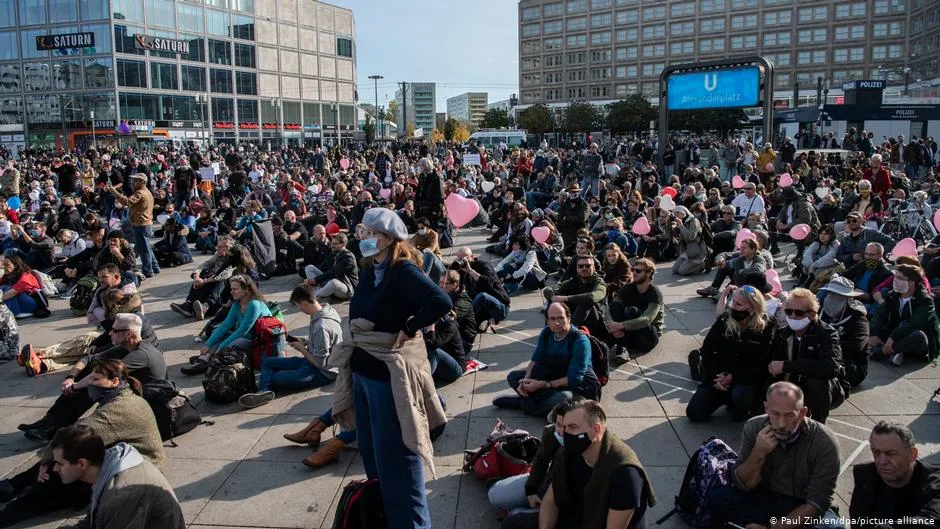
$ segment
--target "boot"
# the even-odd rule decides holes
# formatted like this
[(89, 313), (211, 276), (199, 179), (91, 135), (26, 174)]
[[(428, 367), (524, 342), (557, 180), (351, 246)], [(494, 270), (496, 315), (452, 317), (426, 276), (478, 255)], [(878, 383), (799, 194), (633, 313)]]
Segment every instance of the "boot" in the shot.
[(309, 467), (318, 468), (337, 461), (342, 450), (347, 444), (334, 437), (312, 454), (303, 460), (303, 464)]
[(299, 432), (288, 434), (284, 434), (284, 438), (291, 442), (299, 444), (307, 444), (316, 448), (319, 446), (321, 434), (329, 427), (318, 419), (316, 419)]

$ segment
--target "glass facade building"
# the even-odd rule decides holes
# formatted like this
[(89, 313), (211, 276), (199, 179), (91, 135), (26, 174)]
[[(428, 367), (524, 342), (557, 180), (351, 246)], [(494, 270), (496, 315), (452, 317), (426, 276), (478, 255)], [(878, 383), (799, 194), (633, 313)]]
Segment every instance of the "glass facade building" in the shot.
[[(352, 11), (311, 0), (0, 0), (0, 143), (22, 146), (82, 146), (96, 133), (99, 140), (112, 135), (122, 122), (126, 122), (132, 136), (189, 140), (283, 142), (320, 141), (334, 143), (338, 133), (351, 138), (356, 125), (356, 96), (355, 25)], [(65, 35), (93, 34), (93, 47), (57, 47)]]

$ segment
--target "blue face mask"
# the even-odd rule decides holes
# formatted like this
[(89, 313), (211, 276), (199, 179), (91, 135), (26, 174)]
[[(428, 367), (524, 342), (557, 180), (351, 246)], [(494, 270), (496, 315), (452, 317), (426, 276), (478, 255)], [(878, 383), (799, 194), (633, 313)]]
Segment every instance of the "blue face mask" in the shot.
[(359, 246), (361, 253), (363, 257), (370, 257), (375, 255), (379, 252), (377, 239), (373, 238), (368, 239), (364, 239), (359, 241)]
[(607, 233), (607, 237), (609, 241), (612, 241), (616, 239), (620, 236), (620, 231), (616, 230), (608, 230)]
[(38, 239), (40, 236), (39, 230), (33, 229), (28, 231), (28, 233), (31, 239)]

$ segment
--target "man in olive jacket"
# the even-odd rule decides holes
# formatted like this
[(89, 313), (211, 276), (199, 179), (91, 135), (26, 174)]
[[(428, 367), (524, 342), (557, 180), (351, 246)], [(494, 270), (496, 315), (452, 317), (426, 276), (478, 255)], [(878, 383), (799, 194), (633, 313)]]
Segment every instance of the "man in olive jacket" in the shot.
[(546, 301), (564, 303), (571, 309), (571, 323), (576, 327), (586, 325), (593, 334), (603, 328), (603, 319), (606, 309), (607, 286), (603, 278), (596, 273), (594, 256), (589, 255), (577, 257), (577, 276), (562, 282), (553, 287), (546, 287), (543, 291), (543, 295)]

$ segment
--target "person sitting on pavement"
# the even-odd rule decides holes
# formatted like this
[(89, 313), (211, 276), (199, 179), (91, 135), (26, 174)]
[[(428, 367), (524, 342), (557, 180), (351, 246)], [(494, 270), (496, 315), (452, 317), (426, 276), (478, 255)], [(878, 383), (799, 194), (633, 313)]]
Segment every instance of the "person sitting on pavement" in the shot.
[(543, 417), (560, 402), (576, 394), (593, 400), (600, 397), (600, 384), (592, 367), (590, 340), (573, 326), (569, 306), (559, 302), (552, 302), (547, 309), (547, 326), (541, 331), (532, 358), (525, 369), (511, 371), (506, 378), (508, 383), (517, 395), (496, 397), (492, 404), (498, 408), (522, 410), (526, 415)]
[(239, 219), (234, 227), (232, 235), (239, 241), (247, 243), (252, 241), (253, 223), (264, 220), (261, 214), (263, 210), (261, 203), (257, 200), (248, 199), (244, 204), (245, 212)]
[[(744, 426), (740, 451), (731, 472), (731, 483), (712, 488), (707, 495), (708, 508), (717, 527), (729, 523), (753, 529), (806, 526), (801, 521), (807, 519), (817, 520), (815, 527), (844, 527), (831, 508), (840, 469), (839, 445), (834, 433), (824, 425), (808, 417), (802, 390), (793, 383), (780, 381), (771, 385), (766, 392), (765, 414), (751, 418)], [(795, 521), (791, 524), (770, 523), (785, 517)]]
[(589, 330), (596, 331), (601, 330), (607, 309), (607, 288), (603, 278), (598, 274), (595, 268), (596, 260), (592, 255), (574, 257), (577, 262), (577, 276), (552, 287), (547, 287), (542, 291), (545, 302), (552, 302), (565, 303), (571, 310), (571, 323), (577, 327), (586, 326)]
[[(855, 525), (871, 525), (886, 529), (933, 525), (940, 517), (940, 470), (918, 458), (919, 454), (914, 435), (908, 426), (895, 422), (879, 421), (874, 427), (869, 437), (869, 445), (874, 461), (853, 466), (854, 487), (849, 507), (849, 515)], [(895, 520), (894, 523), (884, 523), (888, 519)]]
[(86, 234), (89, 240), (88, 244), (84, 250), (79, 253), (68, 258), (64, 264), (62, 273), (65, 290), (73, 286), (81, 278), (95, 273), (97, 268), (97, 259), (101, 250), (106, 243), (106, 229), (100, 224), (89, 225)]
[(795, 288), (784, 303), (784, 310), (788, 327), (777, 332), (771, 347), (770, 362), (767, 368), (769, 373), (778, 380), (787, 380), (799, 386), (803, 394), (812, 419), (824, 424), (830, 411), (838, 406), (848, 397), (849, 386), (846, 380), (838, 331), (819, 318), (819, 303), (815, 295), (807, 289)]
[(24, 225), (11, 225), (11, 236), (18, 243), (16, 247), (20, 255), (31, 268), (39, 270), (45, 270), (51, 267), (54, 263), (55, 241), (46, 234), (46, 222), (30, 222)]
[(815, 292), (828, 281), (832, 274), (845, 270), (843, 266), (836, 258), (840, 247), (840, 243), (832, 226), (827, 224), (821, 227), (816, 241), (812, 242), (804, 253), (799, 272), (803, 279), (801, 285)]
[(529, 511), (512, 514), (503, 521), (502, 529), (525, 529), (548, 528), (566, 529), (581, 528), (607, 528), (640, 529), (646, 527), (646, 514), (656, 503), (655, 493), (648, 475), (634, 450), (615, 435), (608, 427), (606, 413), (597, 401), (583, 400), (572, 405), (563, 416), (563, 441), (552, 462), (550, 483), (536, 513)]
[(121, 293), (129, 295), (136, 294), (138, 291), (136, 285), (132, 282), (127, 282), (121, 272), (119, 267), (112, 263), (107, 263), (99, 267), (97, 271), (98, 284), (99, 288), (95, 291), (86, 314), (86, 320), (89, 325), (95, 326), (99, 325), (107, 319), (106, 310), (102, 302), (102, 297), (103, 293), (111, 289), (118, 289)]
[(755, 272), (763, 274), (767, 269), (767, 264), (760, 250), (760, 246), (755, 236), (741, 240), (739, 255), (730, 259), (716, 258), (717, 270), (712, 284), (696, 291), (700, 296), (711, 297), (717, 296), (725, 280), (730, 279), (733, 285), (738, 286), (742, 284), (742, 275), (749, 272)]
[(334, 308), (328, 304), (321, 304), (316, 297), (315, 288), (307, 283), (302, 283), (295, 288), (290, 296), (290, 302), (310, 318), (307, 338), (288, 337), (288, 344), (304, 356), (298, 357), (283, 357), (267, 356), (262, 359), (258, 392), (242, 395), (238, 401), (244, 408), (254, 408), (275, 400), (275, 389), (296, 390), (314, 388), (328, 384), (336, 379), (336, 369), (329, 367), (329, 357), (333, 349), (342, 339), (341, 318)]
[(187, 239), (190, 229), (171, 218), (166, 221), (163, 227), (163, 237), (153, 245), (152, 250), (156, 259), (160, 266), (169, 268), (191, 263), (193, 259), (188, 246)]
[[(77, 421), (76, 426), (90, 428), (98, 434), (106, 447), (124, 443), (132, 446), (148, 461), (156, 467), (163, 466), (165, 454), (158, 427), (150, 406), (141, 396), (141, 382), (129, 374), (127, 367), (118, 359), (97, 358), (90, 365), (86, 382), (88, 394), (98, 405), (91, 414)], [(88, 503), (93, 488), (81, 483), (67, 483), (54, 467), (54, 450), (47, 446), (40, 454), (40, 461), (22, 473), (0, 482), (0, 497), (8, 502), (0, 513), (0, 526), (8, 526), (44, 513), (70, 507), (80, 507)]]
[(512, 295), (521, 290), (535, 290), (543, 288), (547, 274), (541, 267), (538, 261), (536, 249), (531, 245), (528, 237), (522, 236), (516, 238), (512, 243), (512, 251), (496, 265), (497, 276), (502, 279), (506, 292)]
[(235, 275), (228, 279), (230, 291), (233, 303), (229, 309), (226, 318), (213, 331), (200, 350), (200, 354), (190, 358), (190, 365), (180, 369), (184, 375), (192, 375), (206, 373), (211, 357), (225, 349), (231, 348), (247, 352), (251, 352), (252, 334), (257, 318), (271, 316), (271, 312), (266, 304), (263, 296), (253, 279), (245, 275)]
[[(788, 234), (792, 227), (801, 224), (809, 225), (815, 231), (820, 227), (813, 207), (807, 199), (805, 195), (796, 188), (795, 185), (784, 187), (781, 195), (783, 203), (782, 203), (775, 221), (774, 228), (770, 233), (770, 251), (772, 255), (776, 256), (782, 253), (778, 244), (781, 234)], [(798, 249), (798, 263), (802, 257), (804, 245), (809, 242), (805, 240), (793, 240)]]
[(493, 267), (486, 261), (476, 258), (469, 247), (460, 247), (456, 253), (456, 259), (451, 265), (451, 269), (456, 270), (460, 275), (460, 281), (471, 300), (478, 327), (482, 332), (492, 324), (498, 324), (509, 316), (510, 297), (499, 280)]
[(462, 376), (478, 371), (486, 366), (474, 360), (464, 348), (456, 320), (456, 313), (452, 308), (451, 311), (443, 316), (436, 322), (424, 330), (423, 335), (430, 365), (430, 369), (436, 386), (440, 387), (454, 382)]
[(624, 285), (631, 283), (632, 279), (631, 265), (626, 255), (621, 251), (620, 247), (613, 243), (608, 243), (604, 251), (604, 255), (602, 261), (602, 267), (598, 270), (602, 271), (605, 283), (607, 287), (607, 295), (609, 303)]
[(847, 269), (857, 264), (865, 262), (869, 258), (864, 255), (870, 242), (876, 242), (881, 244), (883, 253), (892, 249), (897, 242), (878, 230), (864, 226), (862, 216), (856, 212), (851, 212), (846, 217), (847, 233), (841, 236), (839, 249), (836, 257)]
[(305, 269), (308, 283), (314, 286), (318, 286), (317, 297), (321, 299), (332, 297), (338, 300), (347, 300), (352, 297), (359, 280), (359, 271), (355, 255), (347, 247), (348, 239), (346, 234), (338, 233), (332, 237), (330, 245), (331, 249), (331, 256), (326, 270), (322, 271), (310, 264)]
[(579, 236), (575, 245), (575, 255), (568, 260), (568, 264), (558, 281), (563, 282), (577, 277), (577, 258), (583, 256), (591, 256), (595, 258), (595, 270), (603, 270), (603, 264), (595, 257), (595, 247), (594, 240), (586, 236)]
[(713, 221), (710, 227), (714, 237), (713, 250), (715, 254), (734, 250), (736, 234), (742, 229), (741, 222), (735, 218), (735, 206), (728, 204), (720, 208), (720, 216), (717, 220)]
[(464, 347), (464, 351), (471, 355), (478, 331), (477, 325), (471, 301), (460, 281), (460, 274), (455, 270), (448, 270), (440, 279), (439, 285), (449, 296), (453, 305), (457, 325)]
[(822, 306), (821, 319), (839, 332), (841, 354), (847, 382), (853, 388), (859, 385), (867, 376), (870, 350), (869, 345), (869, 320), (864, 305), (856, 299), (861, 294), (847, 278), (834, 274), (828, 283), (819, 290), (826, 293)]
[(871, 323), (871, 335), (867, 343), (871, 346), (871, 358), (889, 361), (892, 365), (901, 366), (905, 358), (915, 358), (932, 362), (937, 359), (940, 340), (940, 326), (932, 297), (923, 285), (923, 270), (918, 266), (902, 264), (896, 267), (892, 291), (886, 297), (884, 303), (878, 306)]
[(289, 266), (289, 270), (293, 273), (297, 273), (297, 259), (304, 256), (305, 247), (308, 237), (308, 233), (306, 228), (302, 222), (298, 221), (298, 215), (292, 210), (288, 210), (284, 212), (284, 221), (282, 227), (282, 231), (286, 236), (287, 240), (286, 250), (286, 260)]
[(852, 282), (860, 293), (857, 297), (866, 307), (869, 314), (873, 314), (878, 305), (874, 297), (878, 285), (891, 277), (893, 273), (887, 268), (884, 258), (884, 248), (880, 243), (874, 242), (865, 246), (864, 261), (858, 262), (851, 266), (845, 271), (844, 276)]
[(249, 253), (236, 243), (234, 237), (224, 236), (219, 239), (215, 254), (203, 263), (200, 268), (191, 274), (193, 281), (184, 303), (171, 303), (170, 308), (175, 312), (187, 318), (195, 317), (200, 320), (212, 315), (221, 307), (223, 300), (227, 293), (228, 279), (235, 275), (248, 273), (255, 265)]
[(747, 420), (757, 404), (767, 379), (768, 351), (773, 337), (774, 323), (766, 313), (763, 294), (752, 286), (744, 286), (734, 290), (732, 301), (722, 316), (711, 326), (700, 349), (702, 365), (702, 381), (687, 405), (686, 414), (691, 422), (706, 422), (718, 408), (726, 405), (730, 409), (732, 420), (736, 422)]
[(705, 261), (708, 257), (709, 249), (704, 242), (702, 234), (702, 226), (699, 220), (684, 206), (677, 206), (674, 212), (674, 224), (679, 236), (679, 254), (672, 266), (672, 274), (685, 276), (697, 274), (705, 270), (706, 266)]
[(652, 260), (647, 258), (640, 258), (635, 261), (632, 267), (633, 281), (621, 288), (609, 305), (609, 311), (606, 317), (606, 330), (613, 338), (616, 343), (611, 353), (611, 361), (617, 366), (629, 361), (631, 354), (647, 353), (657, 346), (663, 331), (664, 317), (664, 305), (662, 293), (653, 283), (656, 268)]
[(132, 281), (138, 287), (142, 276), (139, 275), (139, 267), (137, 263), (137, 254), (128, 241), (120, 231), (115, 230), (111, 232), (106, 236), (104, 245), (100, 250), (94, 261), (94, 267), (88, 272), (91, 273), (101, 266), (108, 263), (112, 263), (116, 265), (120, 268), (123, 282)]
[(326, 228), (321, 224), (313, 225), (312, 232), (312, 236), (308, 239), (304, 245), (303, 258), (303, 267), (299, 270), (299, 274), (302, 279), (308, 279), (307, 272), (307, 267), (312, 266), (317, 269), (323, 269), (328, 267), (328, 262), (331, 257), (332, 253), (330, 246), (331, 241), (327, 234)]
[(44, 314), (48, 316), (49, 312), (48, 304), (41, 292), (42, 287), (41, 280), (25, 262), (18, 255), (4, 255), (2, 260), (3, 273), (0, 277), (0, 289), (3, 293), (0, 297), (7, 308), (18, 318), (24, 318)]

